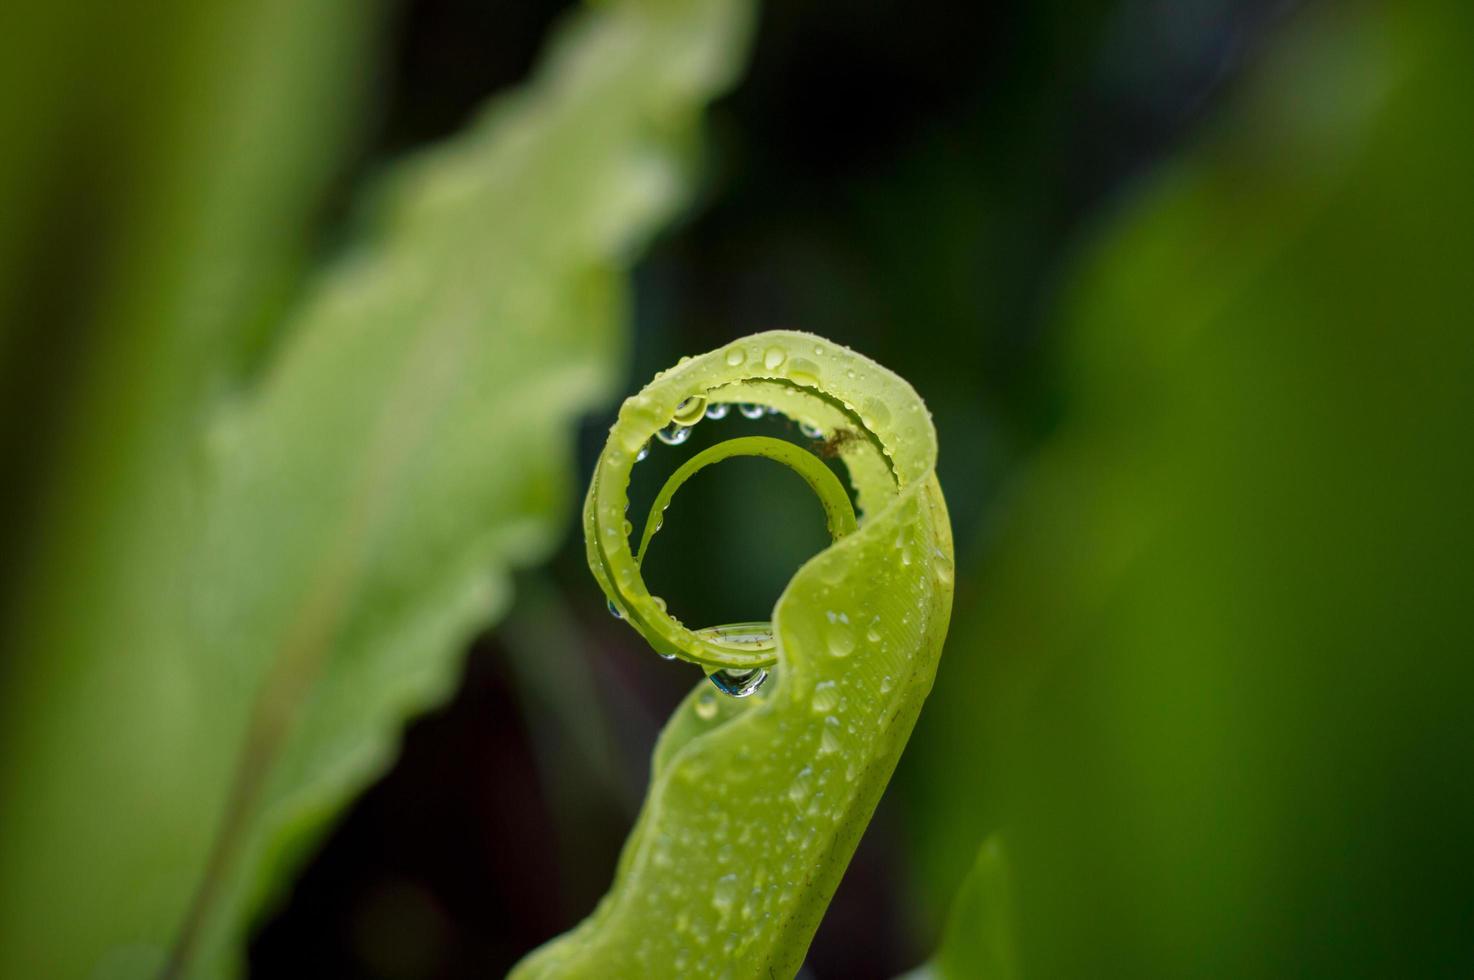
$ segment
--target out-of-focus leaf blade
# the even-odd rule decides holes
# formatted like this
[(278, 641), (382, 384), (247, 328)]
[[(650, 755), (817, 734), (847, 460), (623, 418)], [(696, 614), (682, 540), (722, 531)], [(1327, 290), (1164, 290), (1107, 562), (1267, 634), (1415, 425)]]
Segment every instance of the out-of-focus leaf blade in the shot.
[[(245, 923), (337, 806), (387, 759), (396, 722), (445, 691), (459, 645), (506, 603), (505, 569), (547, 553), (567, 501), (571, 420), (608, 390), (620, 345), (621, 273), (650, 232), (679, 202), (688, 137), (703, 101), (732, 76), (746, 23), (740, 3), (612, 3), (569, 24), (527, 90), (497, 104), (455, 142), (403, 165), (380, 191), (361, 238), (306, 295), (261, 375), (204, 417), (166, 420), (189, 443), (142, 477), (150, 505), (176, 504), (160, 545), (144, 555), (117, 554), (147, 575), (119, 600), (120, 582), (99, 581), (106, 619), (57, 642), (71, 670), (38, 671), (6, 698), (47, 706), (46, 725), (23, 734), (28, 780), (6, 792), (24, 814), (5, 828), (4, 973), (76, 975), (99, 965), (126, 973), (157, 969), (171, 946), (177, 967), (209, 975), (231, 972)], [(91, 902), (88, 892), (113, 899), (79, 921), (70, 912)], [(104, 778), (89, 763), (107, 758)]]
[(1458, 976), (1474, 968), (1469, 932), (1471, 837), (1468, 556), (1474, 546), (1471, 512), (1474, 310), (1474, 143), (1465, 124), (1474, 73), (1459, 40), (1469, 36), (1470, 12), (1455, 4), (1329, 6), (1306, 12), (1207, 141), (1169, 171), (1090, 255), (1064, 313), (1070, 329), (1067, 418), (1020, 488), (938, 682), (937, 703), (918, 731), (913, 820), (929, 881), (950, 886), (961, 841), (1004, 823), (1017, 884), (1021, 958), (1030, 976)]
[(902, 980), (1016, 980), (1021, 975), (1017, 959), (1012, 889), (1005, 848), (1000, 837), (995, 834), (983, 843), (953, 902), (940, 946), (932, 960), (905, 974)]
[(313, 208), (357, 122), (358, 91), (381, 10), (375, 3), (161, 3), (145, 18), (130, 6), (20, 3), (8, 6), (0, 39), (0, 366), (0, 449), (6, 461), (5, 560), (0, 583), (0, 976), (70, 976), (146, 971), (179, 919), (210, 832), (198, 745), (211, 734), (196, 722), (214, 709), (195, 674), (209, 669), (188, 642), (190, 563), (202, 533), (197, 451), (210, 400), (231, 383), (238, 351), (263, 330), (300, 270)]

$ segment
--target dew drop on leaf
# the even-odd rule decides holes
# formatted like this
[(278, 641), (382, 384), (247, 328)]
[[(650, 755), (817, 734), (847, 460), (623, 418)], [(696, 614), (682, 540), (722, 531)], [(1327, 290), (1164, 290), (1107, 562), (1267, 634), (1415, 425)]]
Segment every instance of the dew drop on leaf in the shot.
[(813, 772), (811, 767), (806, 766), (796, 774), (796, 775), (788, 790), (788, 795), (793, 802), (801, 806), (806, 802), (812, 792), (812, 780)]
[(694, 710), (698, 718), (709, 721), (716, 717), (718, 709), (716, 697), (711, 691), (704, 691), (697, 699), (694, 705)]
[[(837, 729), (837, 721), (831, 716), (826, 722), (826, 726), (822, 732), (818, 752), (818, 756), (822, 758), (836, 753), (842, 749)], [(830, 720), (836, 722), (834, 726), (829, 725)]]
[(734, 905), (737, 889), (737, 877), (735, 873), (729, 873), (718, 879), (714, 888), (712, 898), (712, 905), (720, 913), (725, 913)]
[(853, 653), (856, 645), (853, 633), (847, 626), (836, 624), (828, 631), (827, 642), (830, 654), (837, 658), (845, 658)]

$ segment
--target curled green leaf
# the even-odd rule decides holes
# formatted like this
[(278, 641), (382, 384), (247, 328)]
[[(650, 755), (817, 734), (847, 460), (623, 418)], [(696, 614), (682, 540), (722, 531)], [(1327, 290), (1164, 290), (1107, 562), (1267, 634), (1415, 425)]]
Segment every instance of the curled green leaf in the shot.
[[(594, 471), (584, 515), (589, 565), (612, 605), (657, 651), (730, 676), (771, 669), (775, 677), (749, 698), (728, 698), (703, 682), (678, 707), (656, 746), (648, 798), (622, 855), (611, 891), (584, 924), (529, 955), (513, 973), (518, 977), (673, 976), (792, 977), (896, 764), (934, 679), (951, 609), (954, 556), (945, 505), (935, 474), (936, 434), (922, 400), (904, 380), (859, 354), (808, 333), (770, 332), (753, 336), (665, 370), (623, 405)], [(639, 566), (662, 513), (685, 478), (706, 466), (734, 455), (764, 455), (797, 471), (821, 499), (834, 543), (803, 565), (782, 593), (768, 623), (689, 628), (646, 589)], [(734, 405), (771, 407), (824, 436), (823, 448), (842, 461), (860, 509), (857, 521), (844, 488), (813, 451), (762, 437), (725, 441), (687, 461), (658, 494), (637, 549), (626, 517), (630, 473), (651, 437), (696, 423), (710, 406)]]

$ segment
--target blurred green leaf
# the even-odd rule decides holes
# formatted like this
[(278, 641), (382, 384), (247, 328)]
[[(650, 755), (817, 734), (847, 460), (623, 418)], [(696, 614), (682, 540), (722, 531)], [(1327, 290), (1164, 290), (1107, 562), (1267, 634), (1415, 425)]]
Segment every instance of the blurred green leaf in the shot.
[[(567, 25), (527, 90), (497, 103), (458, 140), (398, 167), (378, 192), (358, 238), (301, 299), (259, 375), (226, 387), (238, 344), (201, 341), (189, 311), (205, 276), (240, 272), (208, 234), (203, 255), (189, 237), (153, 240), (158, 279), (118, 278), (123, 297), (98, 305), (99, 330), (147, 319), (128, 351), (96, 351), (98, 376), (77, 389), (86, 430), (57, 476), (47, 508), (57, 533), (42, 540), (11, 631), (16, 656), (4, 694), (4, 827), (0, 835), (0, 975), (63, 976), (157, 973), (172, 948), (175, 968), (210, 975), (234, 972), (245, 925), (348, 795), (385, 764), (394, 744), (394, 724), (444, 694), (462, 644), (506, 605), (506, 568), (545, 556), (565, 523), (573, 420), (609, 390), (621, 344), (622, 271), (681, 196), (692, 128), (704, 100), (732, 78), (746, 25), (745, 6), (723, 0), (605, 5)], [(305, 92), (279, 93), (264, 124), (197, 147), (164, 143), (152, 148), (164, 170), (209, 183), (208, 193), (243, 224), (244, 255), (270, 265), (273, 223), (296, 220), (307, 201), (294, 190), (284, 204), (235, 172), (242, 154), (270, 170), (309, 138), (283, 107), (329, 115)], [(220, 15), (216, 30), (243, 18), (273, 57), (333, 49), (337, 20), (301, 24), (284, 5)], [(192, 70), (222, 70), (181, 37)], [(209, 297), (231, 309), (247, 300), (228, 291)], [(178, 205), (194, 221), (197, 198)]]
[(1164, 173), (1091, 251), (1066, 305), (1069, 407), (1061, 429), (1016, 490), (952, 645), (911, 757), (914, 832), (934, 901), (956, 884), (958, 848), (995, 826), (1006, 826), (1016, 875), (1022, 968), (1031, 976), (1464, 976), (1474, 969), (1469, 923), (1474, 785), (1466, 776), (1471, 742), (1468, 561), (1474, 541), (1473, 385), (1474, 140), (1467, 125), (1469, 11), (1458, 4), (1328, 5), (1301, 15), (1203, 145)]
[(984, 841), (953, 902), (938, 951), (931, 961), (906, 974), (901, 980), (1016, 980), (1020, 975), (1017, 959), (1011, 876), (1002, 839), (996, 834)]

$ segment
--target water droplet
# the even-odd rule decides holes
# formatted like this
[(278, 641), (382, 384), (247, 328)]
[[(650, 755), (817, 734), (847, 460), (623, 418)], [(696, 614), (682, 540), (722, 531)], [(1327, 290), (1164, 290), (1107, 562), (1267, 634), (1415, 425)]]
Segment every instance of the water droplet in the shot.
[(720, 913), (724, 914), (729, 911), (735, 900), (737, 888), (737, 877), (735, 873), (730, 873), (719, 878), (714, 887), (712, 898), (713, 907)]
[(623, 614), (612, 598), (607, 600), (607, 607), (609, 612), (614, 618), (622, 620), (624, 618)]
[(725, 418), (729, 414), (731, 407), (730, 403), (715, 403), (707, 406), (705, 410), (705, 415), (707, 419), (714, 420), (720, 420)]
[(739, 413), (744, 417), (751, 420), (762, 418), (765, 413), (765, 409), (762, 405), (750, 403), (743, 403), (738, 405)]
[(692, 428), (673, 422), (656, 432), (656, 436), (659, 440), (668, 445), (679, 445), (688, 440)]
[(818, 356), (822, 356), (824, 352), (824, 348), (820, 345), (816, 344), (814, 348), (814, 354)]
[(763, 362), (764, 366), (767, 370), (775, 370), (783, 363), (786, 358), (786, 352), (777, 347), (769, 347), (765, 353)]
[(789, 787), (788, 794), (793, 802), (801, 806), (806, 802), (812, 792), (812, 779), (813, 771), (811, 767), (806, 766), (797, 773), (793, 782)]
[(789, 379), (794, 383), (801, 386), (816, 388), (820, 388), (820, 382), (818, 376), (808, 371), (796, 370), (789, 371)]
[[(820, 744), (817, 755), (822, 758), (839, 752), (842, 747), (838, 731), (837, 719), (831, 716), (826, 722), (826, 726), (821, 735)], [(835, 724), (827, 724), (831, 721)]]
[(635, 462), (639, 462), (647, 458), (650, 452), (650, 443), (647, 441), (637, 452), (635, 456)]
[(846, 377), (851, 380), (855, 380), (857, 376), (855, 371), (851, 369), (846, 371)]
[(662, 612), (667, 611), (667, 604), (663, 597), (657, 596), (651, 596), (652, 603)]
[(698, 718), (709, 721), (716, 717), (718, 710), (717, 697), (710, 691), (705, 691), (697, 698), (693, 709)]
[(704, 395), (696, 395), (686, 399), (677, 406), (672, 417), (673, 422), (682, 426), (692, 426), (704, 416), (707, 400)]
[(883, 676), (880, 685), (880, 690), (883, 694), (888, 693), (893, 689), (894, 685), (893, 678), (888, 674)]
[(951, 564), (944, 560), (936, 565), (934, 569), (935, 576), (939, 584), (943, 586), (950, 586), (953, 581), (953, 572)]
[(807, 423), (801, 422), (799, 425), (800, 432), (808, 438), (816, 440), (820, 440), (824, 438), (824, 433), (822, 429), (817, 426)]
[(889, 409), (884, 402), (877, 398), (867, 398), (863, 406), (862, 415), (871, 421), (870, 427), (884, 426), (890, 421), (891, 415)]
[(814, 713), (819, 714), (828, 714), (837, 706), (839, 699), (839, 694), (835, 680), (826, 680), (817, 684), (812, 697), (811, 706)]
[(622, 529), (625, 536), (629, 536), (632, 532), (633, 528), (632, 523), (626, 518), (622, 523)]
[(867, 630), (866, 637), (867, 641), (873, 644), (879, 643), (881, 639), (881, 633), (874, 627)]
[(726, 352), (725, 359), (728, 366), (735, 367), (740, 366), (746, 359), (746, 353), (739, 347), (733, 347)]
[(671, 661), (676, 659), (676, 653), (663, 652), (656, 650), (657, 654), (662, 660)]
[(837, 658), (845, 658), (853, 653), (856, 645), (854, 635), (847, 626), (836, 625), (828, 631), (827, 640), (830, 654)]
[(735, 698), (744, 698), (758, 690), (767, 678), (768, 672), (760, 667), (746, 670), (721, 668), (708, 675), (713, 685), (725, 694)]

